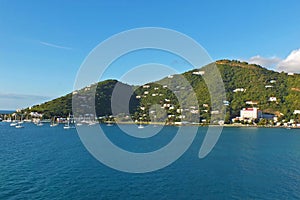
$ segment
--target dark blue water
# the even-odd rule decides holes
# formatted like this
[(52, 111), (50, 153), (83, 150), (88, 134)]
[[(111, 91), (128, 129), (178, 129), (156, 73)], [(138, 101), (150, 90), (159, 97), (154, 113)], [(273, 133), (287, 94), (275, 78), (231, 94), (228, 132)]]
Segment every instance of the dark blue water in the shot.
[[(203, 139), (205, 128), (200, 128), (200, 132), (187, 152), (178, 160), (171, 165), (158, 171), (144, 174), (128, 174), (111, 169), (100, 163), (91, 156), (83, 146), (75, 130), (63, 130), (62, 126), (51, 128), (47, 125), (41, 127), (37, 127), (31, 124), (24, 124), (25, 129), (15, 129), (4, 123), (0, 123), (0, 199), (147, 199), (300, 199), (300, 130), (245, 128), (225, 128), (217, 144), (209, 156), (203, 159), (198, 159), (198, 152)], [(117, 127), (109, 127), (112, 141), (117, 144), (133, 150), (135, 145), (140, 150), (143, 145), (148, 151), (152, 148), (149, 143), (145, 142), (137, 146), (138, 141), (128, 142)], [(156, 147), (163, 146), (173, 135), (177, 127), (167, 127), (162, 132), (167, 136), (154, 138)]]
[(0, 110), (0, 114), (11, 114), (15, 112), (16, 111), (10, 110)]

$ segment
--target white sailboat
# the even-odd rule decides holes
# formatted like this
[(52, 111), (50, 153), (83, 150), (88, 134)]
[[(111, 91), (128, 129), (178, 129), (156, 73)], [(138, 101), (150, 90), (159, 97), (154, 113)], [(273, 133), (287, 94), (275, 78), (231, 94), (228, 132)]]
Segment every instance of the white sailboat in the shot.
[(20, 128), (24, 128), (24, 126), (22, 126), (22, 123), (18, 123), (15, 127), (15, 128), (20, 129)]
[(55, 116), (52, 121), (51, 119), (51, 122), (50, 127), (54, 127), (58, 126), (58, 123), (55, 123)]
[(67, 129), (76, 128), (74, 126), (70, 126), (71, 115), (69, 113), (69, 117), (67, 119), (67, 125), (66, 123), (64, 127), (62, 128)]
[(138, 127), (139, 129), (143, 129), (144, 127), (141, 122), (140, 120), (140, 123)]
[(70, 122), (68, 121), (67, 125), (66, 123), (65, 126), (62, 128), (67, 129), (71, 129), (76, 128), (74, 126), (70, 126)]
[(20, 128), (24, 128), (24, 126), (22, 126), (23, 122), (22, 115), (21, 116), (20, 121), (19, 121), (15, 127), (15, 128), (20, 129)]
[(44, 125), (40, 120), (37, 124), (36, 122), (36, 126), (43, 126)]
[(144, 127), (141, 123), (138, 127), (139, 129), (143, 129)]
[(14, 127), (18, 125), (17, 120), (17, 116), (14, 112), (13, 116), (15, 116), (15, 120), (13, 120), (13, 122), (9, 125), (12, 127)]
[(12, 127), (14, 127), (18, 125), (17, 123), (13, 122), (9, 125)]

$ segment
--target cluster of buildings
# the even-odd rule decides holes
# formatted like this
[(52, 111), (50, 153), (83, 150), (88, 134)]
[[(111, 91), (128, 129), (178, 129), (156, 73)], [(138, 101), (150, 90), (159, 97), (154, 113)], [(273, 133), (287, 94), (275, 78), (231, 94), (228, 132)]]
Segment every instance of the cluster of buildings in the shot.
[[(256, 107), (251, 107), (253, 108), (244, 108), (241, 110), (240, 111), (240, 116), (232, 119), (233, 124), (234, 123), (239, 122), (245, 122), (252, 123), (255, 121), (263, 119), (270, 120), (277, 126), (282, 126), (280, 125), (287, 126), (299, 126), (300, 128), (300, 124), (296, 124), (294, 119), (292, 119), (289, 121), (279, 121), (277, 116), (273, 114), (264, 113)], [(294, 110), (293, 114), (300, 114), (300, 110)]]

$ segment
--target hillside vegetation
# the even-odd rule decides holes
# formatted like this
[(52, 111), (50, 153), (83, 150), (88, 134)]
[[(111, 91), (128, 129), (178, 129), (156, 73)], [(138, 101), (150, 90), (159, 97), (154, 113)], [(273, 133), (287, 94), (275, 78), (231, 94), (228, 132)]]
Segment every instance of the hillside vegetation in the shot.
[[(216, 64), (222, 76), (226, 93), (226, 122), (229, 123), (231, 118), (237, 117), (242, 108), (255, 106), (260, 108), (263, 112), (274, 114), (281, 118), (288, 119), (298, 117), (293, 115), (294, 110), (300, 109), (300, 75), (296, 74), (292, 75), (282, 72), (281, 73), (269, 70), (260, 66), (237, 61), (219, 60)], [(209, 65), (202, 68), (189, 71), (182, 74), (193, 88), (189, 88), (184, 85), (180, 78), (178, 79), (181, 75), (174, 75), (152, 83), (149, 83), (143, 86), (132, 86), (124, 84), (124, 87), (134, 90), (130, 103), (130, 115), (135, 120), (152, 121), (154, 120), (150, 113), (155, 113), (155, 120), (160, 121), (164, 121), (167, 116), (168, 121), (178, 121), (183, 120), (180, 105), (175, 93), (183, 94), (185, 103), (192, 102), (192, 89), (195, 93), (198, 101), (199, 108), (191, 106), (190, 111), (198, 112), (202, 121), (210, 121), (211, 105), (209, 93), (206, 85), (201, 73), (205, 73)], [(89, 92), (91, 88), (96, 87), (96, 112), (98, 116), (108, 116), (112, 114), (111, 107), (111, 98), (113, 90), (118, 81), (114, 80), (107, 80), (82, 89), (82, 90), (73, 92), (73, 95), (84, 94)], [(23, 110), (23, 112), (37, 112), (44, 113), (44, 118), (49, 118), (52, 116), (66, 116), (72, 112), (72, 93), (42, 104)], [(164, 85), (169, 83), (176, 87), (171, 89)]]

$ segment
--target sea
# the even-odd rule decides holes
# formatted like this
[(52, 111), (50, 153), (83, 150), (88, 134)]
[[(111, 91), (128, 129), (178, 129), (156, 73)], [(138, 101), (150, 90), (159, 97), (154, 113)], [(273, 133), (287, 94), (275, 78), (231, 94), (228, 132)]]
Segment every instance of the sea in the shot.
[[(153, 172), (136, 174), (123, 172), (113, 169), (96, 160), (86, 149), (82, 143), (75, 129), (63, 129), (63, 125), (52, 127), (47, 124), (39, 127), (30, 123), (23, 123), (24, 129), (11, 128), (8, 123), (0, 122), (0, 199), (73, 199), (128, 199), (132, 200), (141, 199), (259, 199), (300, 199), (300, 129), (268, 128), (224, 128), (219, 140), (211, 152), (204, 159), (199, 159), (198, 152), (206, 132), (207, 128), (200, 126), (196, 137), (191, 145), (181, 157), (170, 165), (166, 167)], [(134, 151), (135, 147), (139, 150), (151, 150), (151, 142), (145, 142), (141, 139), (130, 142), (131, 136), (124, 134), (118, 126), (104, 127), (109, 134), (112, 141), (123, 148)], [(154, 148), (162, 148), (176, 133), (179, 127), (166, 126), (154, 139)]]
[(0, 110), (0, 114), (11, 114), (15, 112), (15, 110)]

